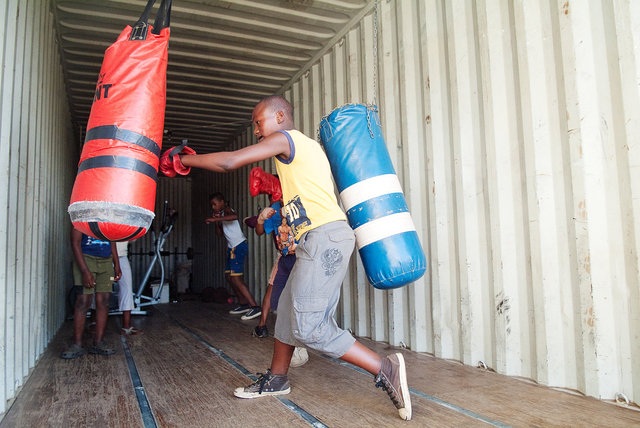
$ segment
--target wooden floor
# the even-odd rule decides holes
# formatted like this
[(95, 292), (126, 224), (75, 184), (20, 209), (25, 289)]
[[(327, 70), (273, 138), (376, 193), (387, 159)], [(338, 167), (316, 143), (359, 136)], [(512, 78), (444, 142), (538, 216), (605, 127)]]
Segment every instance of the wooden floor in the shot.
[[(269, 367), (272, 351), (272, 339), (253, 338), (250, 333), (257, 321), (243, 321), (227, 314), (228, 306), (193, 301), (184, 302), (156, 306), (152, 316), (134, 318), (134, 325), (144, 330), (145, 334), (122, 340), (118, 332), (118, 317), (110, 317), (106, 339), (117, 346), (118, 353), (109, 357), (89, 355), (70, 361), (60, 359), (59, 355), (70, 338), (72, 322), (66, 322), (43, 356), (2, 421), (0, 427), (240, 427), (274, 426), (283, 427), (326, 426), (330, 427), (407, 426), (423, 427), (512, 426), (548, 427), (553, 426), (607, 427), (640, 426), (640, 412), (611, 404), (534, 385), (487, 371), (405, 350), (398, 350), (405, 355), (413, 405), (413, 422), (401, 421), (385, 392), (374, 387), (372, 376), (340, 361), (311, 351), (309, 363), (288, 372), (293, 391), (289, 395), (248, 400), (233, 397), (233, 388), (251, 383), (250, 376)], [(383, 355), (399, 351), (385, 344), (362, 339), (363, 343)]]

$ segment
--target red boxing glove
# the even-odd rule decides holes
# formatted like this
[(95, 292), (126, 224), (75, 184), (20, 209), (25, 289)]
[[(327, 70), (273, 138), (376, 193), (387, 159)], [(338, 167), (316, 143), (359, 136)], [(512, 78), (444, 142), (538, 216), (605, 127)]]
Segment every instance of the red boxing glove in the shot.
[(265, 172), (259, 167), (254, 167), (250, 172), (249, 183), (249, 187), (250, 193), (253, 197), (257, 196), (260, 192), (261, 182), (259, 175)]
[(180, 154), (186, 154), (191, 155), (196, 153), (194, 150), (186, 146), (186, 140), (183, 140), (183, 144), (175, 147), (164, 152), (160, 159), (159, 168), (163, 174), (169, 177), (175, 177), (177, 172), (177, 174), (186, 175), (190, 172), (191, 168), (184, 166), (180, 159)]
[(266, 172), (259, 167), (255, 167), (250, 171), (249, 186), (251, 195), (255, 197), (259, 194), (266, 194), (270, 195), (273, 201), (279, 201), (282, 197), (282, 191), (280, 182), (278, 178), (271, 174)]

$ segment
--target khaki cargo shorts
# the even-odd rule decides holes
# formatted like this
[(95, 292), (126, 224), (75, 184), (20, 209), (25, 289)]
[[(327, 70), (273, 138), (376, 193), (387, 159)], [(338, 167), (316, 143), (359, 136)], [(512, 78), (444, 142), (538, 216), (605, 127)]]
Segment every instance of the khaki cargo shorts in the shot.
[(335, 319), (335, 313), (340, 296), (341, 286), (349, 266), (349, 260), (354, 248), (355, 234), (346, 221), (335, 221), (311, 230), (302, 236), (296, 250), (296, 260), (279, 301), (274, 337), (284, 343), (295, 346), (302, 345), (320, 351), (337, 358), (345, 354), (355, 341), (354, 337), (347, 331), (339, 327)]
[(112, 278), (114, 274), (114, 269), (111, 257), (105, 258), (82, 254), (89, 269), (94, 276), (96, 284), (95, 283), (95, 288), (83, 287), (82, 274), (76, 262), (74, 260), (73, 267), (74, 285), (77, 287), (82, 287), (82, 294), (94, 294), (97, 292), (112, 292), (113, 286), (112, 288), (113, 282)]

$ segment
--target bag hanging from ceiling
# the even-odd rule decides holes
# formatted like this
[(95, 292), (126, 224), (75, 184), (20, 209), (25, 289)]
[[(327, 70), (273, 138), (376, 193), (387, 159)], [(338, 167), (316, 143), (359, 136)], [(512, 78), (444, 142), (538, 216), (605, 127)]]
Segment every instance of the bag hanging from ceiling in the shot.
[(319, 132), (321, 142), (325, 149), (349, 224), (355, 231), (356, 241), (369, 283), (378, 289), (390, 289), (400, 287), (421, 277), (426, 270), (426, 259), (400, 185), (383, 138), (376, 107), (350, 104), (336, 109), (321, 120)]
[(147, 24), (149, 13), (156, 0), (149, 0), (140, 18), (133, 27), (127, 26), (112, 45), (106, 50), (99, 76), (88, 122), (86, 135), (68, 210), (73, 226), (81, 232), (102, 240), (115, 241), (125, 241), (137, 238), (145, 234), (153, 221), (158, 165), (162, 142), (166, 97), (166, 78), (171, 0), (162, 0), (153, 27)]

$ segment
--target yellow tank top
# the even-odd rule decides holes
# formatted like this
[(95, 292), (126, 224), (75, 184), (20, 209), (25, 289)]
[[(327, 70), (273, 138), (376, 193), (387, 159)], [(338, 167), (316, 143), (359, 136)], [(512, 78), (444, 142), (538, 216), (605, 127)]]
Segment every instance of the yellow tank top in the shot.
[(281, 183), (287, 219), (295, 235), (297, 241), (305, 232), (333, 221), (346, 220), (346, 216), (339, 206), (335, 195), (333, 181), (329, 163), (327, 158), (319, 143), (296, 130), (279, 131), (288, 137), (290, 148), (290, 156), (287, 160), (276, 156), (276, 169)]

